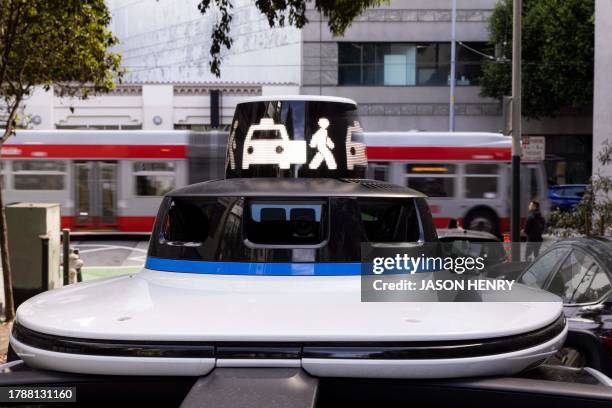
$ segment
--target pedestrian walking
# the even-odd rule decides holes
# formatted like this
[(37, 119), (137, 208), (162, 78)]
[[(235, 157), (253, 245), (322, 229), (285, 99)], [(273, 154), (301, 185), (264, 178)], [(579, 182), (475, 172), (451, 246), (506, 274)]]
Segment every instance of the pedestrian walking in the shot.
[(543, 240), (542, 234), (543, 234), (546, 226), (546, 222), (540, 212), (540, 206), (539, 201), (531, 200), (528, 207), (529, 214), (526, 221), (524, 229), (524, 233), (527, 239), (525, 260), (530, 260), (530, 256), (533, 255), (533, 260), (538, 256)]
[(450, 218), (447, 225), (447, 229), (458, 229), (459, 227), (458, 220), (454, 218)]

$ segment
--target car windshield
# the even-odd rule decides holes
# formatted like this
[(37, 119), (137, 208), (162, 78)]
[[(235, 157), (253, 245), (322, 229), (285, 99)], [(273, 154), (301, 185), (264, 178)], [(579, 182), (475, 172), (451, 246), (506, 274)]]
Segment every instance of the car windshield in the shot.
[(520, 279), (520, 282), (532, 287), (543, 288), (549, 278), (554, 271), (557, 264), (569, 252), (569, 248), (554, 248), (535, 261), (523, 274)]
[(269, 140), (282, 139), (281, 132), (277, 130), (255, 130), (252, 135), (251, 140)]
[(151, 257), (193, 260), (235, 262), (290, 262), (301, 261), (340, 262), (345, 261), (356, 262), (360, 260), (363, 245), (368, 244), (383, 247), (431, 240), (433, 227), (422, 207), (423, 199), (401, 198), (339, 197), (268, 197), (246, 196), (188, 197), (167, 197), (162, 205), (153, 233), (149, 253)]

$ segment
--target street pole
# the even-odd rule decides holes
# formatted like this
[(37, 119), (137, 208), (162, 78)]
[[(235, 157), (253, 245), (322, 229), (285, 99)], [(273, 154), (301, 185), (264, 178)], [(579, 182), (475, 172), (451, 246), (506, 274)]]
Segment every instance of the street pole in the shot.
[(513, 0), (513, 27), (512, 60), (512, 101), (513, 105), (512, 110), (512, 185), (511, 228), (512, 252), (512, 258), (513, 262), (520, 262), (521, 258), (520, 239), (520, 227), (521, 222), (520, 217), (521, 212), (520, 187), (520, 163), (521, 145), (520, 147), (522, 133), (521, 124), (521, 62), (522, 58), (521, 43), (521, 24), (522, 0)]
[(452, 0), (451, 30), (451, 54), (450, 77), (450, 92), (449, 115), (449, 131), (455, 131), (455, 99), (456, 71), (456, 0)]

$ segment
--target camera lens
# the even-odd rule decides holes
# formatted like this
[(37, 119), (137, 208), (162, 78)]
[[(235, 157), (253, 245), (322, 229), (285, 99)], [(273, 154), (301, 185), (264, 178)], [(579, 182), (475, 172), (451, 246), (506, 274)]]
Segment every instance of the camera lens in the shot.
[(309, 217), (305, 216), (300, 216), (294, 220), (294, 225), (293, 227), (295, 235), (302, 237), (312, 236), (313, 231), (313, 222)]

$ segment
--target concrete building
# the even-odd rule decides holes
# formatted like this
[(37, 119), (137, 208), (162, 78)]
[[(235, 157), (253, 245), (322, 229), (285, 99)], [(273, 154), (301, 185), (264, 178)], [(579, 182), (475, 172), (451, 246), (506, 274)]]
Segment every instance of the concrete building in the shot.
[[(333, 37), (320, 15), (313, 10), (308, 11), (309, 24), (301, 30), (290, 27), (270, 29), (266, 18), (259, 13), (251, 0), (234, 0), (232, 27), (233, 47), (224, 54), (221, 78), (216, 78), (209, 71), (210, 30), (216, 19), (215, 10), (202, 17), (197, 8), (198, 0), (175, 1), (171, 0), (107, 0), (113, 16), (112, 29), (121, 42), (116, 51), (122, 52), (124, 65), (129, 71), (123, 84), (113, 93), (84, 101), (60, 99), (51, 93), (37, 92), (27, 103), (27, 112), (37, 120), (32, 123), (35, 128), (70, 128), (81, 127), (139, 129), (206, 128), (211, 124), (211, 91), (220, 91), (220, 125), (229, 125), (235, 104), (247, 96), (286, 93), (320, 94), (350, 97), (359, 103), (363, 127), (368, 130), (449, 130), (449, 86), (451, 22), (451, 0), (391, 0), (387, 6), (369, 10), (359, 17), (341, 38)], [(504, 128), (500, 101), (481, 97), (478, 79), (484, 54), (489, 54), (487, 21), (497, 0), (457, 0), (457, 51), (456, 130), (500, 131)], [(583, 182), (590, 173), (592, 120), (590, 116), (563, 116), (554, 120), (524, 121), (524, 134), (547, 136), (547, 152), (553, 160), (548, 164), (552, 182)]]
[(597, 158), (603, 143), (607, 141), (612, 142), (612, 115), (610, 115), (610, 108), (612, 105), (612, 83), (610, 80), (610, 68), (612, 65), (612, 46), (609, 39), (612, 32), (612, 3), (604, 0), (596, 0), (595, 5), (595, 55), (594, 90), (593, 117), (593, 174), (599, 173), (605, 176), (612, 176), (612, 165), (603, 166), (599, 163)]

